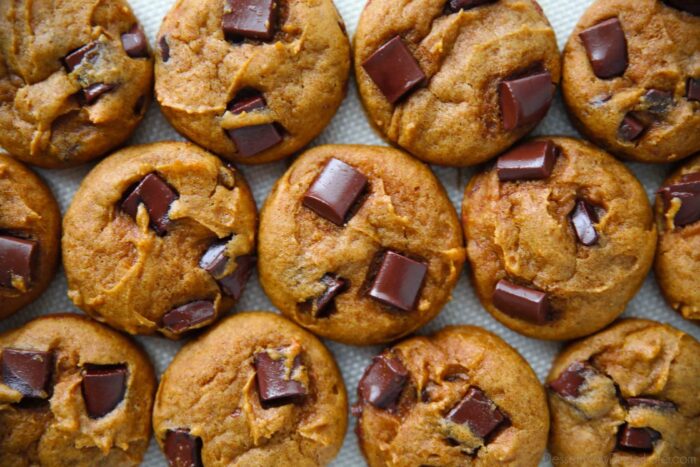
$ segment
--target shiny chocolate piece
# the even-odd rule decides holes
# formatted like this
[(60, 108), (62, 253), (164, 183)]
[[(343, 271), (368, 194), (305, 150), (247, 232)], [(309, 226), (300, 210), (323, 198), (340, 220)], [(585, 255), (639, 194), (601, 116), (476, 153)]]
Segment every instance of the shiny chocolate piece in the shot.
[(665, 91), (656, 89), (649, 89), (644, 96), (644, 100), (646, 103), (649, 111), (653, 113), (658, 114), (666, 112), (673, 103), (673, 93), (669, 91)]
[(132, 58), (148, 58), (149, 54), (148, 49), (148, 42), (142, 28), (136, 23), (128, 32), (121, 35), (121, 40), (125, 53)]
[(639, 428), (635, 427), (631, 427), (626, 423), (619, 428), (618, 435), (617, 449), (643, 453), (651, 453), (654, 449), (654, 443), (661, 438), (661, 434), (655, 430), (648, 427), (643, 427)]
[(349, 283), (346, 279), (340, 277), (334, 274), (325, 274), (321, 279), (321, 281), (326, 287), (325, 291), (314, 301), (314, 316), (318, 318), (327, 316), (331, 313), (336, 297), (348, 289)]
[(480, 6), (488, 4), (496, 3), (497, 0), (449, 0), (449, 9), (454, 12), (461, 10), (468, 10)]
[(117, 87), (113, 84), (97, 83), (89, 86), (83, 90), (81, 95), (84, 101), (84, 105), (91, 105), (97, 101), (101, 96), (111, 91)]
[(508, 419), (492, 400), (488, 398), (482, 390), (476, 387), (472, 386), (462, 400), (450, 410), (446, 417), (447, 420), (460, 425), (467, 425), (472, 432), (480, 438), (485, 439)]
[(216, 315), (214, 305), (211, 301), (199, 300), (178, 307), (168, 312), (163, 316), (162, 323), (165, 328), (177, 334), (182, 333), (212, 319)]
[(388, 251), (383, 255), (369, 292), (369, 296), (382, 303), (406, 311), (414, 310), (418, 301), (421, 289), (425, 281), (428, 269), (426, 264), (409, 258), (392, 251)]
[[(225, 131), (235, 144), (239, 153), (243, 157), (251, 157), (279, 144), (283, 139), (283, 135), (276, 125), (272, 123), (250, 126), (227, 130)], [(267, 105), (263, 95), (256, 91), (252, 91), (252, 95), (246, 92), (242, 97), (238, 96), (228, 104), (228, 110), (235, 115), (263, 109), (267, 107)]]
[(159, 46), (161, 57), (163, 62), (168, 62), (170, 57), (170, 47), (167, 38), (167, 36), (162, 36), (159, 40)]
[(693, 101), (700, 101), (700, 78), (689, 78), (687, 82), (686, 89), (686, 99)]
[(240, 99), (234, 99), (227, 107), (230, 112), (234, 114), (239, 114), (244, 112), (248, 113), (257, 110), (266, 108), (267, 104), (262, 94), (256, 94)]
[(605, 79), (612, 78), (623, 75), (627, 68), (628, 64), (627, 42), (620, 21), (616, 18), (611, 18), (595, 25), (583, 31), (579, 35), (585, 48), (594, 73), (598, 78)]
[(582, 362), (574, 362), (555, 379), (546, 385), (552, 390), (563, 397), (575, 398), (579, 396), (581, 387), (583, 386), (586, 380), (586, 375), (596, 371), (589, 365)]
[(624, 141), (632, 142), (640, 138), (646, 129), (646, 125), (630, 111), (624, 118), (618, 130), (618, 137)]
[(674, 198), (680, 200), (680, 206), (674, 218), (674, 223), (676, 227), (683, 227), (694, 223), (700, 220), (700, 173), (694, 173), (683, 176), (679, 183), (663, 187), (658, 192), (662, 199), (666, 210), (670, 209)]
[(168, 214), (171, 205), (178, 197), (177, 192), (168, 185), (160, 176), (155, 173), (151, 173), (145, 177), (133, 190), (122, 203), (122, 210), (130, 216), (135, 219), (138, 211), (138, 205), (142, 203), (144, 204), (149, 214), (151, 227), (160, 236), (165, 235), (172, 224)]
[(63, 63), (68, 73), (69, 73), (75, 70), (80, 64), (91, 52), (95, 51), (97, 47), (97, 43), (93, 42), (85, 45), (71, 52), (63, 58)]
[(233, 273), (219, 279), (218, 282), (224, 294), (232, 298), (237, 301), (241, 296), (247, 282), (257, 261), (256, 257), (252, 255), (244, 255), (236, 258), (236, 262), (237, 266)]
[(121, 402), (124, 398), (128, 373), (126, 365), (122, 364), (116, 365), (91, 365), (87, 365), (83, 373), (82, 385), (82, 392), (86, 407), (89, 417), (94, 419), (103, 417), (113, 411)]
[(24, 350), (4, 348), (1, 355), (2, 379), (3, 384), (21, 393), (24, 398), (47, 399), (51, 391), (51, 380), (53, 369), (53, 357), (51, 352), (42, 351)]
[(170, 467), (203, 467), (201, 457), (202, 442), (201, 438), (191, 435), (188, 429), (181, 428), (173, 430), (167, 430), (164, 443), (164, 452)]
[(700, 2), (697, 0), (663, 0), (663, 2), (670, 6), (679, 10), (684, 11), (691, 14), (696, 16), (700, 16)]
[[(287, 368), (287, 358), (283, 355), (284, 349), (262, 351), (254, 355), (254, 364), (256, 371), (256, 378), (259, 396), (263, 405), (276, 406), (298, 403), (307, 395), (307, 389), (302, 382), (293, 379), (296, 370), (302, 366), (300, 356), (295, 356), (293, 363), (293, 368)], [(277, 354), (274, 358), (270, 353)]]
[(221, 277), (225, 272), (228, 261), (228, 257), (226, 255), (226, 248), (230, 238), (222, 240), (219, 240), (213, 243), (204, 253), (199, 262), (199, 267), (205, 270), (215, 278)]
[(227, 0), (224, 10), (224, 14), (222, 18), (222, 28), (227, 38), (235, 41), (239, 41), (246, 38), (256, 40), (261, 40), (265, 41), (273, 38), (277, 14), (277, 5), (275, 0)]
[(525, 76), (504, 80), (499, 85), (499, 99), (504, 129), (508, 131), (521, 127), (537, 123), (546, 116), (553, 99), (555, 88), (549, 71), (537, 71)]
[(328, 162), (323, 170), (304, 195), (302, 204), (320, 216), (339, 226), (343, 225), (349, 220), (348, 215), (368, 185), (368, 179), (363, 174), (353, 167), (340, 160), (333, 158)]
[(497, 284), (493, 296), (493, 304), (501, 311), (515, 318), (538, 324), (544, 324), (548, 319), (550, 311), (548, 298), (548, 294), (540, 291), (518, 285), (502, 278)]
[(39, 243), (35, 241), (15, 237), (6, 235), (0, 235), (0, 286), (8, 288), (15, 288), (18, 284), (13, 279), (22, 281), (20, 289), (27, 289), (32, 280), (33, 272), (38, 257)]
[(644, 407), (652, 409), (661, 410), (676, 410), (676, 406), (673, 402), (669, 401), (656, 399), (652, 398), (642, 397), (635, 397), (626, 399), (626, 402), (629, 408), (638, 407)]
[(595, 225), (599, 220), (594, 208), (589, 203), (581, 199), (577, 201), (574, 209), (570, 215), (570, 220), (577, 238), (579, 242), (585, 246), (592, 246), (598, 243), (599, 237)]
[(371, 404), (376, 407), (382, 409), (386, 409), (395, 406), (408, 380), (408, 371), (399, 358), (385, 354), (374, 357), (372, 364), (366, 369), (359, 383), (358, 390), (358, 395), (360, 399)]
[(391, 104), (394, 104), (425, 81), (426, 77), (416, 60), (404, 43), (401, 37), (397, 35), (380, 47), (367, 59), (362, 64), (363, 68)]
[(498, 158), (496, 166), (497, 173), (499, 180), (504, 181), (546, 179), (551, 175), (558, 156), (560, 151), (558, 147), (551, 141), (534, 141), (520, 145)]

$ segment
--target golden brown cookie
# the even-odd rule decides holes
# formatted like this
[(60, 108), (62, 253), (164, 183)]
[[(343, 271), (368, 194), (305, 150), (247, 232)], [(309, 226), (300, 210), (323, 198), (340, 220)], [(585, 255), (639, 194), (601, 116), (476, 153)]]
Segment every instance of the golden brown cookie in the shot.
[(655, 208), (659, 237), (655, 265), (656, 278), (669, 305), (679, 312), (687, 319), (700, 321), (700, 157), (696, 157), (672, 174), (659, 189)]
[[(700, 47), (700, 19), (697, 2), (685, 0), (598, 0), (588, 8), (571, 35), (564, 51), (563, 72), (563, 95), (573, 122), (585, 136), (615, 154), (625, 158), (645, 162), (663, 163), (682, 159), (700, 150), (700, 61), (696, 58)], [(694, 8), (695, 15), (689, 13)]]
[(179, 0), (164, 19), (158, 37), (159, 52), (156, 61), (156, 94), (164, 114), (177, 131), (198, 144), (230, 160), (248, 164), (265, 163), (285, 158), (307, 144), (321, 132), (333, 117), (345, 96), (350, 65), (350, 49), (343, 22), (331, 0)]
[(652, 264), (656, 241), (656, 231), (650, 206), (642, 185), (624, 165), (606, 153), (583, 141), (560, 137), (543, 137), (520, 145), (500, 157), (493, 167), (475, 176), (466, 188), (462, 214), (473, 285), (483, 305), (493, 316), (511, 329), (531, 337), (562, 340), (584, 336), (600, 329), (611, 322), (622, 312), (641, 286)]
[(363, 345), (387, 342), (415, 331), (437, 315), (448, 300), (462, 268), (465, 256), (462, 233), (457, 216), (441, 184), (428, 167), (399, 151), (385, 147), (328, 145), (315, 148), (300, 156), (273, 188), (261, 213), (259, 256), (261, 284), (274, 305), (288, 317), (316, 334), (345, 343)]
[(0, 154), (0, 319), (6, 317), (35, 300), (46, 290), (55, 275), (59, 252), (59, 243), (61, 227), (61, 217), (58, 205), (51, 191), (35, 173), (5, 154)]
[(467, 0), (372, 0), (365, 5), (354, 40), (355, 71), (361, 98), (370, 121), (385, 138), (426, 162), (455, 166), (473, 165), (492, 158), (531, 131), (547, 113), (560, 77), (560, 59), (554, 32), (536, 0), (471, 1)]
[(149, 443), (151, 432), (150, 412), (152, 408), (156, 382), (152, 366), (145, 353), (129, 339), (116, 332), (85, 317), (71, 314), (59, 314), (41, 317), (20, 328), (0, 335), (0, 466), (17, 467), (34, 465), (51, 466), (139, 466)]
[(433, 336), (410, 338), (376, 356), (360, 381), (358, 389), (358, 403), (352, 410), (358, 417), (357, 431), (360, 445), (370, 467), (433, 465), (446, 466), (495, 465), (536, 466), (545, 451), (549, 422), (545, 393), (530, 366), (517, 352), (499, 337), (483, 329), (470, 326), (455, 326), (445, 328)]
[(343, 380), (331, 354), (317, 338), (289, 321), (272, 313), (255, 312), (238, 314), (223, 321), (203, 336), (185, 346), (176, 356), (162, 377), (156, 400), (153, 421), (157, 440), (171, 465), (216, 466), (320, 466), (328, 464), (341, 448), (347, 425), (347, 399)]
[(552, 416), (549, 449), (551, 453), (562, 465), (597, 466), (651, 466), (673, 463), (671, 459), (697, 459), (700, 454), (700, 431), (697, 426), (700, 415), (700, 343), (691, 336), (665, 324), (639, 319), (622, 320), (602, 332), (569, 346), (555, 359), (548, 378), (550, 412)]
[(200, 148), (189, 143), (155, 143), (125, 149), (109, 157), (92, 170), (83, 181), (64, 219), (63, 257), (68, 283), (68, 295), (75, 304), (96, 319), (133, 334), (151, 334), (157, 331), (170, 338), (177, 338), (187, 331), (208, 325), (233, 306), (240, 296), (254, 265), (256, 207), (249, 189), (241, 173)]
[(101, 156), (124, 142), (135, 129), (143, 117), (151, 98), (153, 77), (153, 63), (147, 39), (126, 0), (38, 0), (30, 2), (0, 2), (0, 145), (17, 158), (31, 164), (48, 168), (60, 168), (77, 165)]

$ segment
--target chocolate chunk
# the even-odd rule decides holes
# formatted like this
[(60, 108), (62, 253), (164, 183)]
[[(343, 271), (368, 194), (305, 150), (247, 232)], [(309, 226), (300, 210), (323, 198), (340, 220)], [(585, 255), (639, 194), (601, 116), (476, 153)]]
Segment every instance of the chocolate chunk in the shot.
[(164, 62), (168, 62), (170, 57), (170, 47), (167, 38), (167, 36), (162, 36), (159, 41), (159, 47), (161, 55), (162, 61)]
[(425, 81), (426, 77), (416, 60), (399, 36), (395, 36), (374, 52), (362, 65), (364, 69), (389, 102), (393, 104)]
[(427, 274), (427, 265), (391, 251), (387, 251), (383, 256), (369, 292), (369, 296), (387, 305), (406, 311), (414, 310)]
[(239, 40), (243, 38), (262, 40), (269, 40), (273, 38), (275, 25), (277, 14), (277, 6), (275, 0), (227, 0), (222, 21), (222, 28), (227, 38), (234, 40)]
[(188, 429), (181, 428), (174, 430), (167, 430), (164, 443), (164, 451), (170, 467), (203, 467), (201, 458), (202, 440), (198, 437), (192, 436)]
[(456, 12), (460, 10), (468, 10), (483, 5), (495, 3), (498, 0), (449, 0), (449, 7), (451, 11)]
[(374, 357), (372, 364), (365, 371), (359, 383), (358, 390), (358, 395), (362, 400), (367, 402), (380, 409), (386, 409), (395, 405), (404, 387), (408, 381), (408, 372), (399, 358), (393, 357), (385, 354)]
[(595, 25), (581, 32), (579, 35), (587, 52), (589, 60), (595, 74), (598, 78), (605, 79), (620, 76), (624, 73), (628, 65), (627, 44), (624, 32), (618, 18), (611, 18)]
[(143, 203), (148, 211), (151, 226), (158, 235), (162, 236), (166, 234), (172, 223), (168, 216), (170, 206), (177, 198), (177, 192), (168, 185), (161, 177), (154, 173), (151, 173), (142, 180), (125, 199), (122, 204), (122, 210), (135, 219), (137, 214), (138, 204)]
[(662, 187), (658, 192), (662, 198), (666, 210), (670, 209), (673, 198), (679, 199), (681, 204), (674, 218), (674, 224), (678, 227), (683, 227), (694, 223), (700, 220), (700, 173), (685, 175), (678, 184)]
[(85, 45), (71, 52), (63, 58), (63, 62), (66, 69), (69, 73), (75, 70), (82, 61), (93, 51), (97, 49), (97, 43), (93, 42)]
[(234, 114), (239, 114), (245, 112), (251, 112), (255, 110), (262, 109), (266, 108), (266, 102), (264, 98), (261, 94), (257, 94), (259, 95), (254, 95), (240, 99), (235, 99), (228, 105), (228, 110)]
[(51, 352), (42, 351), (24, 350), (6, 348), (2, 351), (1, 360), (3, 384), (21, 393), (24, 397), (44, 399), (48, 398), (51, 390), (50, 386), (53, 366), (53, 358)]
[(17, 284), (13, 282), (13, 278), (19, 279), (24, 283), (22, 288), (26, 289), (31, 282), (33, 274), (33, 270), (37, 260), (39, 246), (38, 242), (5, 235), (0, 235), (0, 286), (10, 288), (14, 288)]
[(209, 247), (199, 261), (199, 267), (205, 270), (216, 279), (225, 273), (226, 267), (228, 262), (228, 258), (225, 253), (227, 245), (231, 238), (217, 241)]
[(236, 300), (239, 300), (242, 294), (244, 288), (248, 280), (257, 261), (256, 257), (252, 255), (244, 255), (236, 258), (237, 267), (233, 273), (218, 280), (224, 294)]
[(618, 439), (617, 448), (623, 450), (629, 450), (635, 452), (640, 452), (649, 453), (653, 452), (654, 446), (654, 442), (661, 439), (661, 434), (655, 430), (647, 427), (643, 427), (639, 428), (635, 427), (631, 427), (626, 423), (619, 428), (618, 435)]
[(84, 101), (85, 105), (90, 105), (97, 101), (102, 95), (114, 89), (117, 86), (113, 84), (96, 83), (96, 84), (91, 85), (84, 89), (81, 94)]
[(499, 85), (499, 99), (504, 129), (509, 130), (537, 123), (547, 114), (553, 99), (555, 88), (549, 71), (537, 71), (529, 75), (502, 81)]
[(596, 371), (589, 365), (582, 362), (574, 362), (555, 379), (546, 385), (552, 390), (563, 397), (577, 398), (580, 394), (580, 390), (585, 382), (587, 374)]
[(531, 322), (537, 324), (543, 324), (547, 322), (550, 310), (548, 298), (548, 294), (543, 292), (518, 285), (503, 279), (497, 283), (493, 296), (493, 303), (499, 310), (515, 318)]
[(697, 0), (663, 0), (666, 4), (672, 7), (686, 12), (700, 17), (700, 2)]
[(325, 291), (315, 300), (314, 307), (314, 317), (325, 317), (329, 315), (332, 310), (334, 303), (336, 297), (348, 289), (349, 283), (346, 279), (341, 278), (334, 274), (325, 274), (321, 279), (321, 281), (326, 287)]
[(364, 175), (353, 167), (340, 160), (333, 158), (326, 165), (324, 169), (306, 192), (303, 199), (303, 205), (322, 217), (339, 226), (348, 221), (348, 214), (367, 187), (368, 181)]
[(673, 103), (673, 92), (665, 91), (654, 89), (650, 89), (644, 94), (644, 99), (650, 112), (658, 114), (666, 112)]
[(121, 39), (123, 47), (127, 55), (132, 58), (146, 58), (149, 56), (148, 49), (148, 43), (143, 30), (137, 23), (128, 32), (121, 35)]
[(232, 139), (236, 146), (239, 156), (244, 157), (251, 157), (263, 152), (279, 144), (283, 139), (283, 135), (275, 124), (267, 124), (257, 125), (227, 130), (227, 134)]
[(700, 78), (689, 78), (687, 82), (686, 93), (686, 99), (693, 101), (700, 101)]
[[(258, 391), (262, 404), (269, 406), (279, 406), (300, 402), (307, 394), (307, 389), (302, 382), (293, 379), (295, 373), (301, 366), (300, 356), (295, 356), (292, 369), (287, 367), (287, 358), (283, 355), (284, 349), (262, 351), (255, 354), (254, 361)], [(271, 352), (278, 354), (274, 359), (270, 354)]]
[(624, 118), (618, 130), (618, 137), (623, 140), (631, 142), (640, 138), (646, 129), (645, 124), (630, 111)]
[(594, 208), (584, 200), (578, 200), (573, 211), (570, 215), (570, 220), (577, 238), (581, 244), (588, 246), (592, 246), (598, 243), (599, 237), (595, 225), (599, 220)]
[(653, 409), (662, 410), (675, 410), (676, 406), (673, 402), (669, 401), (643, 397), (635, 397), (626, 399), (626, 403), (630, 408), (635, 407), (645, 407)]
[(211, 319), (215, 316), (215, 311), (214, 304), (210, 301), (201, 300), (188, 303), (178, 307), (170, 311), (164, 315), (162, 321), (165, 328), (173, 332), (178, 334), (188, 330), (199, 324), (207, 321)]
[(501, 181), (544, 179), (548, 178), (551, 174), (560, 151), (558, 147), (551, 141), (534, 141), (520, 145), (503, 155), (499, 157), (496, 165), (497, 175)]
[(100, 418), (106, 415), (112, 411), (120, 404), (124, 397), (126, 391), (127, 373), (127, 368), (125, 364), (111, 365), (91, 365), (86, 365), (83, 375), (82, 384), (82, 392), (88, 414), (91, 419)]
[(487, 438), (491, 434), (503, 423), (508, 419), (496, 405), (482, 390), (476, 387), (471, 386), (464, 398), (447, 414), (446, 419), (454, 423), (461, 425), (466, 424), (475, 435), (483, 439)]

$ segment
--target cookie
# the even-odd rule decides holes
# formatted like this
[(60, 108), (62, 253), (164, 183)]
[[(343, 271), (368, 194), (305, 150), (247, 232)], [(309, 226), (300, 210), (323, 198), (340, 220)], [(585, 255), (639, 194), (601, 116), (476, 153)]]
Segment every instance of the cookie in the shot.
[(529, 365), (517, 352), (498, 336), (480, 328), (469, 326), (448, 327), (429, 337), (413, 337), (398, 344), (374, 358), (358, 385), (358, 403), (352, 410), (358, 417), (356, 429), (361, 449), (370, 467), (431, 465), (450, 466), (506, 464), (528, 466), (537, 465), (545, 450), (549, 425), (549, 417), (544, 390)]
[(198, 144), (232, 161), (249, 164), (265, 163), (285, 158), (306, 145), (322, 131), (336, 112), (345, 96), (350, 65), (350, 49), (343, 22), (331, 0), (291, 0), (280, 2), (269, 0), (180, 0), (165, 17), (158, 36), (158, 55), (156, 61), (156, 95), (164, 114), (177, 131)]
[(454, 209), (440, 183), (427, 166), (394, 149), (381, 147), (328, 145), (312, 149), (299, 157), (274, 187), (261, 212), (259, 256), (259, 268), (261, 284), (274, 305), (286, 316), (318, 335), (349, 344), (364, 345), (387, 342), (415, 331), (437, 315), (447, 301), (460, 275), (465, 257), (462, 232)]
[(30, 164), (48, 168), (61, 168), (78, 165), (101, 156), (123, 143), (133, 132), (143, 117), (151, 98), (153, 78), (153, 61), (146, 36), (126, 1), (120, 0), (91, 1), (79, 0), (40, 0), (32, 2), (1, 2), (0, 7), (0, 144), (15, 157)]
[(622, 312), (641, 286), (652, 264), (657, 236), (651, 209), (643, 187), (624, 165), (606, 153), (583, 141), (559, 137), (542, 137), (523, 144), (500, 156), (494, 166), (475, 176), (466, 188), (462, 214), (473, 285), (483, 305), (496, 319), (517, 332), (535, 338), (561, 340), (585, 336), (600, 329), (614, 320)]
[(241, 173), (200, 148), (188, 143), (155, 143), (125, 149), (109, 157), (92, 170), (83, 181), (64, 219), (63, 260), (68, 282), (68, 295), (77, 306), (94, 318), (132, 334), (150, 334), (158, 332), (170, 338), (177, 338), (191, 330), (207, 326), (232, 307), (240, 297), (255, 263), (256, 207), (250, 191)]
[(694, 2), (682, 0), (597, 0), (584, 14), (569, 39), (564, 52), (563, 71), (563, 95), (573, 122), (587, 138), (618, 156), (642, 162), (663, 163), (682, 159), (700, 150), (700, 62), (696, 59), (700, 45), (700, 15)]
[(700, 343), (691, 336), (665, 324), (639, 319), (632, 319), (619, 322), (604, 331), (567, 347), (555, 360), (547, 380), (551, 416), (550, 453), (563, 464), (593, 466), (624, 465), (647, 466), (660, 465), (672, 459), (693, 459), (700, 456), (700, 431), (696, 428), (700, 409), (700, 362), (697, 357), (700, 353)]
[(0, 334), (0, 466), (41, 466), (136, 466), (140, 464), (149, 443), (151, 432), (150, 412), (152, 408), (156, 382), (152, 366), (145, 353), (129, 339), (85, 317), (71, 314), (58, 314), (40, 317), (18, 329)]
[(398, 3), (393, 0), (373, 0), (368, 2), (361, 16), (354, 42), (355, 73), (361, 98), (369, 119), (383, 137), (429, 163), (454, 166), (474, 165), (494, 157), (531, 131), (547, 113), (560, 77), (560, 59), (554, 32), (536, 0), (473, 1), (461, 0), (420, 0)]
[(697, 253), (700, 249), (700, 157), (696, 157), (670, 176), (658, 191), (655, 208), (659, 237), (655, 263), (656, 278), (669, 305), (680, 313), (686, 319), (700, 321), (700, 258)]
[(347, 399), (343, 380), (331, 354), (317, 338), (285, 319), (272, 313), (243, 313), (227, 318), (200, 338), (184, 346), (176, 356), (162, 377), (156, 400), (153, 419), (156, 438), (168, 461), (173, 466), (275, 465), (326, 466), (340, 450), (347, 426)]
[(61, 217), (58, 205), (51, 191), (36, 174), (6, 154), (0, 154), (0, 319), (4, 318), (37, 299), (47, 288), (55, 275), (59, 252), (59, 244), (61, 225)]

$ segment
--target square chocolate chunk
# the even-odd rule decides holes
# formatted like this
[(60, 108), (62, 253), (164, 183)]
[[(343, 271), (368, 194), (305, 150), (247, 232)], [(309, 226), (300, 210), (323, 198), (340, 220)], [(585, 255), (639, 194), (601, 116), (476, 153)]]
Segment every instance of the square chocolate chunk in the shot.
[(400, 36), (395, 36), (372, 54), (362, 65), (365, 70), (390, 103), (394, 104), (400, 99), (425, 81), (426, 77), (416, 60), (404, 43)]
[(368, 181), (364, 175), (353, 167), (340, 160), (333, 158), (327, 164), (323, 170), (313, 183), (304, 196), (303, 205), (322, 217), (339, 226), (344, 225), (352, 208), (366, 189)]

